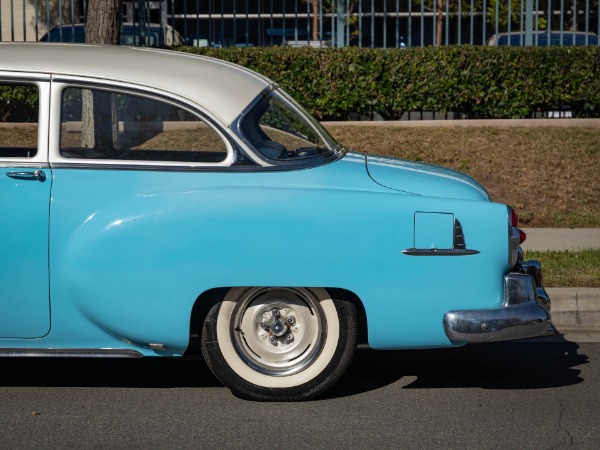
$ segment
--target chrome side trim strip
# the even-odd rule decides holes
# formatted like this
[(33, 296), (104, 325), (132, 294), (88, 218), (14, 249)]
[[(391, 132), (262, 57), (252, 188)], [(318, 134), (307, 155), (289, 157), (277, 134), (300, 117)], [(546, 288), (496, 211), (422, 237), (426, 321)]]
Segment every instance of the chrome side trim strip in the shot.
[(127, 349), (33, 349), (11, 348), (0, 349), (0, 357), (46, 357), (69, 358), (140, 358), (144, 356), (138, 351)]
[[(245, 166), (241, 165), (223, 166), (194, 166), (150, 165), (128, 164), (103, 163), (97, 164), (73, 163), (65, 163), (59, 162), (50, 164), (52, 169), (91, 170), (110, 170), (133, 171), (150, 171), (173, 172), (276, 172), (280, 172), (301, 170), (309, 168), (297, 165), (293, 166), (265, 166), (251, 165)], [(22, 165), (17, 165), (17, 167), (22, 167)]]
[(410, 248), (402, 251), (402, 253), (411, 256), (463, 256), (479, 254), (480, 252), (476, 250), (466, 249), (422, 249)]
[(27, 168), (46, 169), (50, 168), (49, 164), (45, 163), (36, 162), (16, 161), (9, 161), (5, 159), (0, 159), (0, 168)]

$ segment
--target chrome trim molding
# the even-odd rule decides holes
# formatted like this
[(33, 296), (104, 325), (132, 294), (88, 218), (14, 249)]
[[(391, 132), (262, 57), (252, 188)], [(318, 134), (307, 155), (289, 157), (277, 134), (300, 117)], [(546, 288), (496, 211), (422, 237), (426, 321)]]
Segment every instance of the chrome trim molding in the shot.
[(512, 208), (507, 205), (508, 236), (508, 267), (509, 269), (513, 268), (516, 263), (522, 259), (522, 251), (520, 247), (521, 240), (520, 239), (520, 228), (512, 226)]
[[(537, 285), (533, 276), (523, 273), (511, 272), (504, 277), (505, 297), (502, 307), (492, 309), (451, 311), (445, 314), (443, 321), (446, 335), (451, 341), (468, 343), (502, 341), (527, 338), (551, 334), (553, 329), (551, 321), (550, 308), (550, 299), (542, 285)], [(540, 264), (536, 261), (530, 261), (534, 267)]]
[(0, 159), (0, 168), (25, 168), (46, 169), (50, 169), (50, 165), (46, 163), (35, 162), (20, 160), (19, 161), (15, 160)]
[(523, 261), (522, 258), (515, 266), (514, 271), (532, 276), (536, 286), (537, 298), (539, 304), (548, 311), (550, 311), (551, 303), (549, 296), (543, 287), (543, 278), (541, 264), (536, 260)]
[[(247, 140), (241, 128), (243, 121), (251, 110), (261, 101), (272, 92), (279, 88), (279, 85), (272, 83), (263, 90), (240, 114), (237, 118), (233, 120), (229, 127), (236, 137), (241, 141), (249, 148), (248, 155), (252, 160), (258, 161), (268, 165), (262, 167), (276, 167), (278, 171), (293, 170), (301, 170), (321, 166), (338, 160), (342, 158), (350, 151), (345, 147), (338, 143), (332, 150), (332, 154), (328, 157), (318, 156), (320, 157), (302, 159), (298, 161), (286, 161), (270, 159), (255, 149), (252, 143)], [(322, 127), (318, 121), (309, 114), (306, 116), (317, 125)], [(317, 126), (317, 130), (321, 135), (320, 131)], [(291, 105), (295, 108), (297, 106)]]
[(50, 154), (50, 160), (53, 166), (58, 160), (59, 164), (72, 164), (109, 165), (124, 164), (130, 166), (136, 165), (166, 167), (229, 167), (239, 159), (239, 147), (229, 132), (227, 127), (216, 120), (201, 105), (191, 102), (185, 98), (159, 89), (121, 82), (116, 83), (109, 80), (104, 84), (105, 80), (95, 79), (81, 79), (77, 77), (53, 76), (55, 107), (59, 112), (62, 107), (62, 96), (65, 89), (71, 88), (106, 91), (145, 98), (151, 100), (169, 104), (182, 109), (199, 118), (215, 131), (226, 144), (226, 158), (222, 161), (214, 163), (206, 162), (165, 161), (156, 162), (151, 160), (130, 160), (92, 159), (88, 162), (83, 162), (78, 158), (69, 158), (61, 156), (60, 141), (60, 131), (56, 143), (57, 147)]
[(127, 349), (37, 349), (15, 348), (0, 349), (0, 357), (46, 357), (69, 358), (140, 358), (144, 356), (138, 351)]
[(49, 81), (51, 77), (50, 74), (45, 73), (25, 72), (4, 70), (0, 70), (0, 83), (5, 84), (14, 82), (24, 84), (31, 84), (37, 82), (45, 82)]
[(464, 249), (422, 249), (410, 248), (402, 251), (402, 253), (411, 256), (465, 256), (470, 255), (479, 254), (480, 252), (476, 250)]
[(179, 172), (270, 172), (275, 171), (280, 172), (306, 169), (306, 167), (296, 166), (290, 166), (288, 167), (278, 166), (238, 165), (226, 166), (191, 166), (155, 165), (121, 164), (110, 163), (88, 164), (77, 162), (58, 162), (51, 165), (52, 169), (101, 170), (144, 171)]
[(459, 249), (466, 250), (466, 243), (464, 234), (462, 226), (458, 219), (454, 218), (454, 228), (453, 245), (453, 249)]
[(402, 253), (411, 256), (465, 256), (479, 254), (480, 252), (476, 250), (466, 248), (466, 243), (462, 225), (458, 219), (454, 218), (453, 241), (453, 247), (450, 249), (441, 249), (435, 248), (425, 249), (411, 248), (403, 250)]

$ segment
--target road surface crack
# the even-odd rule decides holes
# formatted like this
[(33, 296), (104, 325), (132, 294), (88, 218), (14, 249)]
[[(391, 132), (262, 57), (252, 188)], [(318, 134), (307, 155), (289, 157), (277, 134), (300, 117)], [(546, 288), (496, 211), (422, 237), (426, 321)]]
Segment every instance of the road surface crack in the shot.
[(563, 400), (559, 400), (560, 409), (558, 421), (558, 425), (561, 430), (562, 430), (569, 440), (569, 444), (570, 446), (574, 446), (574, 437), (563, 423), (563, 417), (566, 410), (566, 407), (562, 401)]

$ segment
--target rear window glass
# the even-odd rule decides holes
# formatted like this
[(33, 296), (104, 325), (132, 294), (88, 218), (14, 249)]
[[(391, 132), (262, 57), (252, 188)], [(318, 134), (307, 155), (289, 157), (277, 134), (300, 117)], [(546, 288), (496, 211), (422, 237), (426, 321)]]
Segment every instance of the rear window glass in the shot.
[(200, 117), (180, 107), (161, 100), (127, 93), (105, 90), (77, 88), (66, 88), (62, 94), (61, 147), (61, 155), (66, 158), (107, 159), (135, 161), (217, 163), (225, 161), (228, 153), (228, 145), (213, 127)]

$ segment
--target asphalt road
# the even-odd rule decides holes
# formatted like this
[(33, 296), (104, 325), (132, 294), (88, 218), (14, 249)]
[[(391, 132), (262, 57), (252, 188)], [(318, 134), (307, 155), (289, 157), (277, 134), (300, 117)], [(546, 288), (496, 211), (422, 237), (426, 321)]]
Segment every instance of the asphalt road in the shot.
[(216, 382), (202, 361), (158, 360), (97, 360), (3, 359), (0, 374), (0, 448), (263, 448), (272, 450), (283, 448), (520, 448), (543, 449), (570, 447), (597, 449), (600, 445), (600, 343), (576, 343), (555, 339), (553, 343), (508, 343), (474, 346), (457, 349), (392, 352), (359, 351), (348, 373), (324, 398), (309, 402), (292, 404), (247, 402), (236, 398)]

